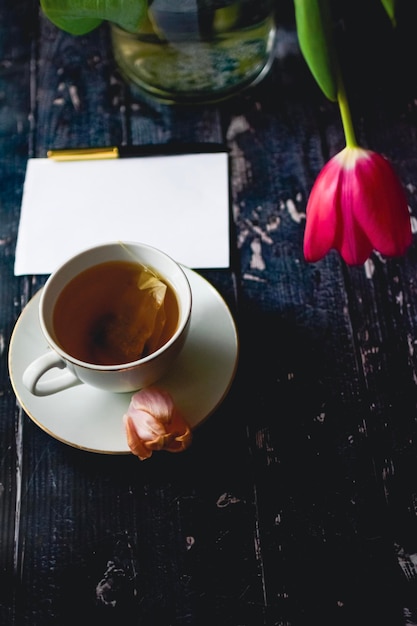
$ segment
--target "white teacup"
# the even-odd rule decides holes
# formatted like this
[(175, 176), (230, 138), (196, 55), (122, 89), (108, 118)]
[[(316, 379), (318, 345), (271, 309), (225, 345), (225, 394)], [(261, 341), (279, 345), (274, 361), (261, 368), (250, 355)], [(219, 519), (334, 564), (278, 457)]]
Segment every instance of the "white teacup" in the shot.
[[(163, 376), (172, 365), (183, 346), (189, 329), (192, 303), (191, 289), (185, 273), (179, 264), (162, 251), (142, 243), (124, 242), (111, 242), (84, 250), (61, 265), (46, 281), (39, 303), (39, 317), (41, 329), (50, 349), (31, 363), (23, 373), (23, 383), (31, 393), (37, 396), (46, 396), (83, 383), (112, 392), (130, 392), (151, 385)], [(147, 298), (137, 309), (136, 294), (133, 285), (136, 280), (140, 282), (141, 295), (146, 293)], [(134, 350), (144, 342), (144, 337), (151, 327), (157, 329), (145, 343), (145, 351), (135, 354)], [(151, 297), (151, 293), (163, 294), (166, 321), (157, 298)], [(136, 321), (143, 318), (143, 308), (147, 313), (144, 329)], [(107, 295), (112, 283), (117, 295)], [(107, 354), (108, 344), (114, 353), (121, 349), (121, 354)], [(117, 274), (129, 267), (129, 274)], [(99, 314), (93, 310), (99, 302)]]

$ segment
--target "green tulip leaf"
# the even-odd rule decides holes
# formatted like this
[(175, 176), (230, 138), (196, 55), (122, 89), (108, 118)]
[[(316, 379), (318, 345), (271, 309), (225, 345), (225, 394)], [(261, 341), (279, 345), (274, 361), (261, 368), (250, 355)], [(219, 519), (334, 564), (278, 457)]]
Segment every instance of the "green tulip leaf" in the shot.
[(393, 26), (397, 25), (396, 24), (396, 0), (381, 0), (383, 6)]
[(301, 51), (308, 66), (313, 76), (326, 97), (332, 101), (337, 101), (338, 83), (337, 60), (333, 37), (333, 31), (329, 5), (327, 0), (294, 0), (297, 34)]
[(95, 29), (105, 20), (116, 24), (128, 31), (135, 32), (141, 22), (146, 16), (148, 5), (148, 0), (40, 0), (42, 11), (49, 20), (59, 28), (73, 35), (83, 35)]

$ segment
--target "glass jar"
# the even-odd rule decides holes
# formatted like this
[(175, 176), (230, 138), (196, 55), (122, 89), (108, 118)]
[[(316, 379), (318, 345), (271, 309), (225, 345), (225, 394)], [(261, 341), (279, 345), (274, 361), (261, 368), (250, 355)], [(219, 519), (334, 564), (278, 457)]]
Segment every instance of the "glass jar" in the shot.
[(115, 59), (123, 76), (160, 100), (171, 103), (208, 103), (222, 100), (256, 83), (264, 77), (272, 64), (275, 35), (275, 24), (272, 0), (149, 0), (146, 16), (135, 33), (130, 33), (113, 24), (111, 26), (112, 42)]

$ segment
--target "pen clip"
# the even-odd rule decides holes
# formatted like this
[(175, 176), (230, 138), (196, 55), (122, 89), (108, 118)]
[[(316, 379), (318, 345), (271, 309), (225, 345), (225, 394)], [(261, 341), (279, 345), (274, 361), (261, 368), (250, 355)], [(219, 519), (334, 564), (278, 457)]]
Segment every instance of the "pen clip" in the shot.
[(86, 160), (107, 159), (114, 159), (120, 157), (118, 148), (111, 146), (112, 147), (94, 148), (80, 148), (56, 150), (48, 150), (47, 157), (53, 160), (58, 161)]

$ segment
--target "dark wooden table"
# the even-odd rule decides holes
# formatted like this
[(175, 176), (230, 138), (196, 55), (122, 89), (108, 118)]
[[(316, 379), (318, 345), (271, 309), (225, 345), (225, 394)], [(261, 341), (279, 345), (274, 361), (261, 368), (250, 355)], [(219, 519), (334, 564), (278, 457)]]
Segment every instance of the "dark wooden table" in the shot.
[[(275, 61), (270, 75), (256, 88), (217, 106), (185, 108), (152, 103), (122, 81), (113, 62), (106, 25), (80, 40), (58, 31), (40, 16), (37, 0), (0, 0), (0, 625), (136, 624), (141, 626), (416, 625), (417, 619), (417, 250), (414, 244), (403, 258), (386, 260), (375, 253), (363, 267), (347, 267), (335, 252), (314, 264), (305, 263), (302, 252), (306, 198), (320, 169), (344, 144), (337, 106), (326, 101), (311, 78), (297, 47), (291, 8), (281, 6)], [(240, 364), (230, 393), (216, 412), (195, 431), (192, 447), (180, 455), (158, 453), (143, 463), (132, 455), (113, 456), (90, 453), (66, 445), (45, 433), (21, 410), (11, 387), (7, 363), (9, 339), (20, 312), (47, 277), (15, 277), (12, 272), (27, 157), (44, 157), (47, 149), (91, 145), (166, 143), (173, 141), (226, 142), (230, 153), (233, 230), (231, 269), (202, 272), (224, 297), (234, 315), (240, 336)], [(347, 18), (337, 25), (360, 143), (388, 156), (406, 186), (412, 217), (417, 218), (417, 58), (410, 2), (403, 2), (397, 31), (393, 34), (376, 1), (343, 3)], [(359, 19), (354, 12), (368, 6)]]

